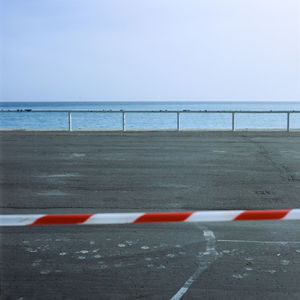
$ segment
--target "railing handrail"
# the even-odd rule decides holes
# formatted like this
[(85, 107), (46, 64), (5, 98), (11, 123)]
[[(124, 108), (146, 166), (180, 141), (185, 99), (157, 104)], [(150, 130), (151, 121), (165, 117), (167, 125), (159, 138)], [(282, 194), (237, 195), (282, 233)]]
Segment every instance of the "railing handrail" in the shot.
[(300, 113), (300, 110), (41, 110), (21, 109), (15, 110), (0, 110), (0, 113), (41, 113), (45, 112), (54, 113), (111, 113), (166, 113)]
[(0, 113), (68, 113), (68, 130), (72, 132), (72, 113), (122, 113), (122, 130), (126, 132), (125, 119), (125, 114), (134, 113), (166, 113), (177, 114), (177, 123), (176, 130), (180, 132), (180, 114), (195, 113), (224, 113), (232, 115), (232, 121), (231, 130), (234, 131), (235, 129), (235, 114), (244, 114), (248, 113), (253, 114), (262, 114), (266, 113), (279, 114), (286, 114), (287, 117), (286, 122), (286, 131), (290, 131), (290, 113), (300, 113), (300, 110), (42, 110), (20, 109), (15, 110), (0, 110)]

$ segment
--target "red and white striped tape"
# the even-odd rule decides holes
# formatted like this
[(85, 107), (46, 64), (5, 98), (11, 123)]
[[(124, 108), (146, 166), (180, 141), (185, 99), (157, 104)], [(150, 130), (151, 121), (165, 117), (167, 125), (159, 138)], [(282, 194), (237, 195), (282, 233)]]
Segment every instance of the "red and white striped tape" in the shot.
[(0, 226), (16, 226), (39, 225), (83, 225), (106, 224), (146, 223), (161, 222), (207, 222), (230, 221), (247, 221), (270, 220), (300, 220), (300, 209), (282, 209), (280, 210), (220, 210), (185, 212), (165, 212), (143, 213), (111, 213), (89, 214), (63, 214), (45, 215), (41, 214), (21, 215), (0, 215)]

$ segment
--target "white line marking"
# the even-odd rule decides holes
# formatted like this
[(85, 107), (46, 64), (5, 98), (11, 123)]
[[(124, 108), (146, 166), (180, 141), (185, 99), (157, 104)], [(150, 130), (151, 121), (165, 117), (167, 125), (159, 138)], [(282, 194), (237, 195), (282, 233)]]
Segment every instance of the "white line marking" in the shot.
[(253, 243), (270, 244), (300, 244), (300, 242), (294, 241), (264, 241), (248, 240), (216, 240), (219, 242), (224, 242), (241, 243)]
[(210, 230), (205, 229), (203, 232), (206, 243), (206, 250), (205, 252), (201, 254), (200, 259), (199, 266), (195, 272), (192, 275), (183, 285), (178, 291), (171, 299), (172, 300), (178, 300), (182, 298), (182, 297), (188, 290), (193, 283), (195, 281), (196, 281), (200, 274), (209, 267), (209, 265), (215, 261), (218, 255), (217, 251), (215, 249), (215, 237), (214, 233)]

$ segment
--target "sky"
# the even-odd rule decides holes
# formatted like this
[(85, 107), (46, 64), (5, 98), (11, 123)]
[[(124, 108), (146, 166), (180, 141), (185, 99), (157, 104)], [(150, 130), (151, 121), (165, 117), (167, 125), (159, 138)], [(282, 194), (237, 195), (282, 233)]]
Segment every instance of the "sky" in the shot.
[(300, 101), (300, 0), (121, 0), (0, 0), (0, 101), (155, 101)]

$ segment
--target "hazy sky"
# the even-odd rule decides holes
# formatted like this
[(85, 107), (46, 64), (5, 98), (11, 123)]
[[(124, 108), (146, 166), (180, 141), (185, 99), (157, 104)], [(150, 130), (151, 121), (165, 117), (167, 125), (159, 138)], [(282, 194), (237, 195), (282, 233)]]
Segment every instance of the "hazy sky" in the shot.
[(1, 66), (0, 101), (43, 100), (208, 100), (300, 100), (300, 0), (116, 0), (1, 0), (1, 39), (0, 50)]

